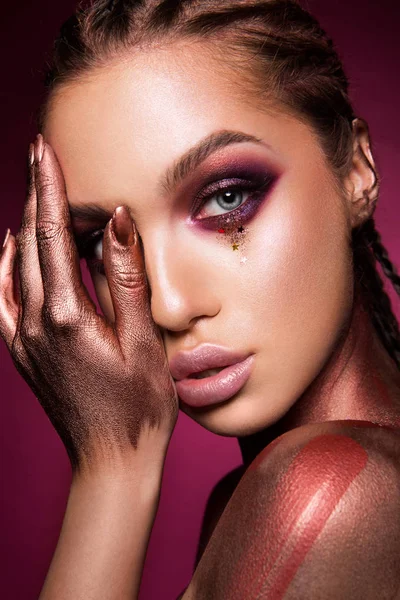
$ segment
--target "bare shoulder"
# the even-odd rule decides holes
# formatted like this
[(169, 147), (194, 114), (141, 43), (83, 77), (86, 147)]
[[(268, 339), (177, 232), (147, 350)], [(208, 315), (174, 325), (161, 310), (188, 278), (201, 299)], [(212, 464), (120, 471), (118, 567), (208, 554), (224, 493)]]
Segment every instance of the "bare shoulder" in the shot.
[[(388, 471), (392, 470), (395, 477), (400, 475), (400, 429), (377, 425), (371, 422), (363, 421), (342, 420), (306, 425), (291, 430), (277, 438), (270, 444), (257, 456), (248, 469), (250, 471), (257, 471), (278, 462), (281, 469), (285, 469), (300, 452), (300, 456), (296, 460), (296, 465), (304, 455), (313, 459), (320, 455), (326, 458), (329, 454), (334, 460), (335, 464), (341, 465), (340, 458), (345, 459), (347, 466), (354, 465), (363, 457), (370, 462), (375, 460), (380, 463), (384, 462)], [(319, 463), (317, 462), (312, 465), (315, 469)], [(343, 476), (346, 470), (340, 470)], [(307, 462), (308, 467), (312, 466)]]
[(400, 598), (400, 431), (359, 421), (337, 421), (299, 427), (282, 435), (260, 453), (242, 476), (218, 522), (183, 598), (246, 599), (330, 599), (347, 598), (367, 600)]

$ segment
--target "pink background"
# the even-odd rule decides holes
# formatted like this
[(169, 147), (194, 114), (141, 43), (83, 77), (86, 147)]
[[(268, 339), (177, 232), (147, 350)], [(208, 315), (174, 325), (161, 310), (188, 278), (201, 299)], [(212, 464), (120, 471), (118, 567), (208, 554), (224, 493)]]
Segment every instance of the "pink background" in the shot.
[[(2, 487), (1, 530), (3, 549), (0, 597), (16, 600), (33, 600), (38, 597), (56, 545), (65, 509), (71, 477), (70, 465), (62, 443), (29, 387), (16, 371), (4, 343), (0, 341), (1, 449)], [(335, 2), (324, 0), (310, 0), (304, 5), (316, 15), (337, 44), (351, 82), (352, 96), (356, 112), (369, 122), (375, 158), (382, 177), (381, 193), (376, 220), (393, 262), (400, 266), (400, 215), (398, 185), (400, 158), (400, 127), (398, 117), (400, 86), (398, 77), (400, 4), (395, 0), (359, 0)], [(204, 507), (212, 487), (226, 472), (241, 463), (241, 456), (236, 438), (224, 438), (208, 433), (181, 413), (167, 455), (160, 506), (152, 534), (143, 577), (140, 600), (159, 598), (173, 600), (190, 580)], [(0, 236), (10, 227), (14, 235), (18, 231), (25, 197), (25, 163), (28, 146), (36, 134), (33, 115), (43, 92), (39, 73), (59, 27), (76, 5), (73, 0), (41, 0), (32, 3), (25, 0), (2, 6), (0, 29), (2, 87), (1, 91), (3, 143), (1, 153), (1, 190)], [(396, 313), (400, 314), (398, 300), (389, 288)]]

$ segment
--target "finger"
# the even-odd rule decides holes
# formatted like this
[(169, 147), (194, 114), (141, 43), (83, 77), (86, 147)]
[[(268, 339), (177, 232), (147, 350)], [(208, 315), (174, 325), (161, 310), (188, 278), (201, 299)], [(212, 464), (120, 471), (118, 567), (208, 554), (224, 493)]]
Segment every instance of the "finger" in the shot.
[[(16, 276), (15, 287), (13, 277), (18, 271), (15, 263), (18, 259), (18, 246), (16, 238), (10, 234), (5, 244), (3, 253), (9, 251), (12, 255), (13, 264), (9, 268), (9, 275), (10, 281), (8, 293), (9, 298), (8, 301), (12, 314), (12, 327), (5, 339), (13, 361), (18, 371), (27, 382), (35, 394), (39, 398), (37, 388), (35, 382), (40, 380), (34, 364), (30, 361), (23, 341), (20, 336), (22, 319), (24, 315), (21, 298), (21, 280)], [(2, 269), (1, 262), (3, 254), (0, 259), (0, 279)], [(2, 313), (0, 308), (0, 314)]]
[(0, 334), (10, 350), (16, 333), (18, 320), (18, 304), (16, 301), (14, 293), (14, 269), (16, 253), (16, 244), (15, 237), (8, 231), (8, 237), (6, 237), (5, 243), (0, 256)]
[[(37, 320), (40, 316), (40, 312), (43, 305), (44, 297), (42, 278), (38, 254), (36, 235), (36, 212), (37, 198), (35, 182), (35, 169), (30, 160), (28, 163), (29, 177), (27, 198), (24, 209), (21, 225), (21, 229), (17, 236), (17, 253), (19, 276), (22, 310), (25, 318), (33, 319)], [(30, 143), (30, 151), (33, 152), (34, 146)]]
[(115, 317), (115, 326), (121, 346), (127, 350), (132, 348), (132, 340), (154, 340), (155, 326), (151, 313), (149, 299), (147, 279), (144, 267), (144, 263), (139, 244), (137, 240), (138, 236), (128, 210), (124, 205), (116, 209), (104, 232), (103, 241), (103, 262), (113, 304)]
[(49, 144), (45, 144), (42, 137), (39, 133), (35, 151), (35, 170), (37, 201), (37, 211), (36, 230), (38, 253), (42, 276), (45, 303), (51, 307), (58, 307), (62, 310), (66, 309), (70, 312), (78, 307), (82, 307), (86, 294), (81, 275), (79, 258), (73, 235), (64, 179), (60, 166), (54, 152)]

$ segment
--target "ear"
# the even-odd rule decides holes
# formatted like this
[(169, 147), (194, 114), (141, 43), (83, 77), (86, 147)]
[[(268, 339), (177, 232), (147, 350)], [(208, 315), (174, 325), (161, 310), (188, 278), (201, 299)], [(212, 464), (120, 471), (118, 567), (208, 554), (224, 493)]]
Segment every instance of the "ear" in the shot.
[(353, 155), (351, 168), (346, 178), (345, 186), (348, 191), (349, 209), (352, 228), (360, 225), (371, 217), (375, 209), (377, 200), (379, 195), (379, 176), (376, 170), (375, 163), (370, 148), (370, 140), (368, 126), (365, 120), (360, 118), (356, 118), (352, 121), (353, 133)]

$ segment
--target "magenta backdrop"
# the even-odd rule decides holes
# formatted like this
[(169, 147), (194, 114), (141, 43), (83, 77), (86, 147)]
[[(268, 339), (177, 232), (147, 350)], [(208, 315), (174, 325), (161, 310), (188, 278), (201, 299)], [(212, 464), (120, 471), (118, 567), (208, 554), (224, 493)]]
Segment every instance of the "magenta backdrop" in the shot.
[[(71, 477), (70, 465), (63, 445), (31, 390), (15, 369), (4, 343), (0, 342), (2, 433), (1, 437), (2, 495), (2, 527), (3, 549), (0, 597), (15, 600), (33, 600), (38, 597), (56, 545), (66, 505)], [(369, 122), (375, 158), (382, 177), (381, 193), (376, 220), (393, 261), (400, 266), (400, 213), (398, 189), (398, 173), (400, 162), (400, 127), (398, 117), (400, 86), (398, 77), (400, 4), (394, 0), (359, 0), (336, 2), (310, 0), (303, 5), (316, 15), (337, 44), (352, 84), (352, 96), (356, 112)], [(242, 461), (236, 438), (223, 438), (207, 432), (181, 413), (170, 444), (166, 461), (160, 505), (150, 542), (139, 600), (159, 599), (173, 600), (190, 580), (203, 511), (209, 493), (219, 478)], [(19, 1), (2, 7), (0, 30), (2, 86), (3, 142), (1, 151), (2, 203), (0, 218), (0, 237), (9, 225), (14, 235), (19, 229), (26, 188), (24, 170), (28, 146), (37, 133), (33, 117), (43, 92), (40, 75), (48, 51), (62, 21), (69, 16), (76, 4), (73, 0)], [(398, 299), (389, 289), (396, 313), (400, 315)]]

